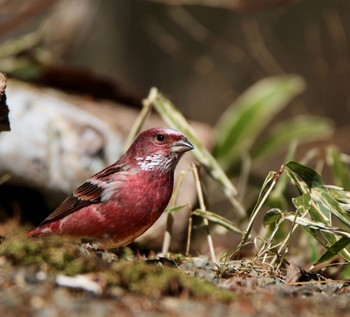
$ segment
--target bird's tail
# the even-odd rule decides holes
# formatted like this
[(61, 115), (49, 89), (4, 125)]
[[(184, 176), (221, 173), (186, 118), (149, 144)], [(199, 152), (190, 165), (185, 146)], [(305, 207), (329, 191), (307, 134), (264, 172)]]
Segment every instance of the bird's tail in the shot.
[(28, 237), (32, 237), (34, 236), (50, 234), (52, 231), (52, 229), (46, 224), (41, 226), (40, 226), (33, 229), (27, 232), (26, 234)]

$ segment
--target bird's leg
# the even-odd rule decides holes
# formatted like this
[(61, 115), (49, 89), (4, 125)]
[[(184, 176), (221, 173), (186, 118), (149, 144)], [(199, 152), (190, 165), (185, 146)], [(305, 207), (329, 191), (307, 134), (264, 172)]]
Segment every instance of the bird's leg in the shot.
[(111, 263), (119, 260), (119, 256), (116, 253), (108, 251), (107, 249), (100, 249), (96, 251), (95, 252), (96, 256), (105, 261)]
[(113, 252), (111, 252), (106, 249), (102, 249), (98, 247), (98, 244), (94, 243), (93, 244), (93, 240), (86, 239), (82, 239), (82, 243), (80, 246), (81, 251), (86, 255), (93, 254), (102, 260), (109, 262), (117, 261), (119, 258), (119, 251), (117, 254)]
[(87, 239), (82, 239), (82, 243), (80, 245), (80, 250), (85, 254), (89, 254), (93, 253), (96, 254), (96, 253), (99, 249), (97, 245), (97, 244), (92, 243), (92, 241)]

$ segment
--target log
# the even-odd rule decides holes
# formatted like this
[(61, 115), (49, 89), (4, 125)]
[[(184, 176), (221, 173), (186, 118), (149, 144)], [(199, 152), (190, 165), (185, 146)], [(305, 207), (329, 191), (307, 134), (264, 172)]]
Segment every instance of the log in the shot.
[(9, 112), (9, 110), (6, 101), (6, 95), (5, 91), (7, 83), (7, 79), (5, 75), (1, 73), (0, 74), (0, 132), (3, 131), (10, 131), (10, 124), (8, 116)]

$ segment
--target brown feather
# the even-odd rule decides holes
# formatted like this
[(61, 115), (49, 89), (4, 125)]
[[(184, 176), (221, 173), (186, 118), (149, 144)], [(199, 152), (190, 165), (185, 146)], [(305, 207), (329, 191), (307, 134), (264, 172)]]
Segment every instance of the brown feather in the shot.
[[(101, 202), (101, 196), (103, 189), (99, 186), (88, 180), (75, 190), (71, 196), (70, 196), (40, 224), (41, 225), (55, 221), (63, 218), (84, 207)], [(97, 178), (101, 180), (105, 179), (114, 174), (120, 171), (124, 166), (115, 164), (106, 168), (100, 172), (94, 175), (92, 178)]]
[(72, 195), (70, 196), (54, 211), (41, 223), (41, 225), (61, 219), (71, 214), (80, 209), (89, 205), (101, 202), (101, 196), (103, 189), (97, 185), (90, 182), (91, 181), (86, 181), (74, 191)]

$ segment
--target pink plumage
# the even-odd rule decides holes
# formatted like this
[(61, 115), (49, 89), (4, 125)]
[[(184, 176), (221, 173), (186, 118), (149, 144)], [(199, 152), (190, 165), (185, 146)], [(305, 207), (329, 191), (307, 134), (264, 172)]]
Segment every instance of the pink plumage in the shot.
[(54, 234), (89, 239), (100, 248), (106, 249), (125, 245), (131, 242), (147, 230), (160, 216), (166, 207), (172, 195), (174, 178), (174, 170), (181, 157), (185, 152), (193, 149), (192, 145), (183, 134), (175, 130), (166, 128), (154, 128), (141, 133), (123, 156), (115, 163), (88, 179), (80, 186), (52, 213), (37, 227), (27, 233), (28, 236)]

